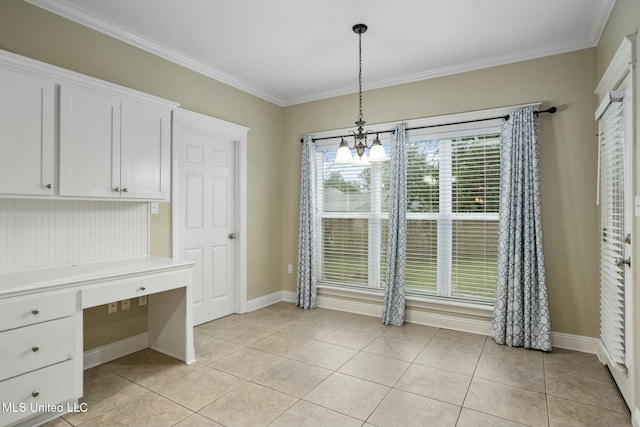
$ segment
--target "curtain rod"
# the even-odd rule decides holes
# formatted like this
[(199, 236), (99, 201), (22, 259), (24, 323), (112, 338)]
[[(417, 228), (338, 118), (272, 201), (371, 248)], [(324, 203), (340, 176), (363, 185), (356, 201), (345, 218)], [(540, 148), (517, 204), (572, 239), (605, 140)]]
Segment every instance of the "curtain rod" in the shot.
[[(504, 115), (506, 116), (501, 116), (479, 119), (471, 120), (449, 123), (430, 125), (414, 127), (409, 127), (405, 129), (406, 131), (438, 127), (455, 125), (478, 122), (500, 119), (509, 120), (510, 115)], [(324, 137), (314, 138), (313, 137), (312, 141), (316, 141), (332, 139), (339, 138), (345, 138), (354, 136), (350, 134), (348, 135), (340, 135)], [(537, 117), (539, 113), (548, 113), (553, 114), (557, 112), (557, 108), (554, 106), (545, 110), (539, 111), (535, 111), (534, 113)], [(384, 131), (370, 132), (373, 134), (380, 134), (391, 133), (395, 130), (382, 130)], [(303, 143), (304, 139), (300, 139), (300, 142)]]

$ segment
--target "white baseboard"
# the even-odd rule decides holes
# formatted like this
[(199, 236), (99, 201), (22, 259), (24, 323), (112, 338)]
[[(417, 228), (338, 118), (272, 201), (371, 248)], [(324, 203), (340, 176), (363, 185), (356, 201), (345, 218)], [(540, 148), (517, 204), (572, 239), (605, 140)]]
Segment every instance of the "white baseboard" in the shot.
[(640, 409), (636, 408), (632, 411), (632, 426), (635, 427), (640, 427)]
[(284, 301), (294, 303), (296, 300), (296, 292), (290, 291), (286, 291), (282, 290), (284, 291), (280, 291), (282, 295), (282, 301)]
[(405, 319), (407, 322), (460, 331), (490, 336), (491, 330), (491, 322), (487, 320), (481, 320), (471, 319), (449, 315), (431, 313), (420, 311), (409, 310), (405, 311)]
[[(472, 319), (455, 315), (439, 314), (408, 308), (406, 312), (406, 321), (413, 323), (485, 335), (489, 336), (491, 332), (491, 320)], [(346, 299), (341, 296), (324, 293), (318, 295), (317, 300), (318, 307), (377, 317), (382, 316), (382, 306), (380, 300), (373, 298), (366, 299), (358, 293), (353, 296), (363, 298), (358, 301)], [(600, 342), (598, 338), (589, 337), (559, 332), (552, 332), (553, 347), (593, 354), (597, 354)], [(295, 302), (296, 293), (291, 291), (279, 291), (251, 300), (247, 302), (247, 311), (253, 311), (281, 301)]]
[(246, 307), (247, 313), (276, 303), (282, 301), (295, 302), (295, 292), (288, 291), (284, 291), (279, 291), (250, 300), (247, 301)]
[[(491, 320), (470, 319), (453, 315), (439, 314), (416, 310), (407, 309), (405, 318), (407, 322), (420, 324), (489, 336), (491, 332)], [(330, 295), (319, 295), (318, 300), (318, 307), (372, 316), (382, 316), (382, 305), (376, 301), (353, 301)], [(587, 353), (596, 354), (599, 346), (599, 339), (595, 338), (557, 332), (552, 332), (553, 347), (583, 352)]]
[(596, 338), (576, 335), (558, 332), (552, 332), (552, 338), (553, 346), (555, 347), (593, 354), (597, 355), (600, 344), (600, 340)]
[(85, 370), (111, 361), (127, 355), (147, 348), (149, 341), (147, 332), (133, 336), (83, 352), (84, 368)]

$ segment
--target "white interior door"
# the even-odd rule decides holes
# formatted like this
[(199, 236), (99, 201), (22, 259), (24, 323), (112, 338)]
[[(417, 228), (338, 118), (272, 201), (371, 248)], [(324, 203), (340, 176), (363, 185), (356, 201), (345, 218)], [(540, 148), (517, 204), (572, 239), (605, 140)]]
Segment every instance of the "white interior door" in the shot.
[(178, 227), (174, 234), (177, 253), (178, 257), (195, 261), (193, 288), (193, 312), (194, 324), (201, 324), (234, 313), (236, 309), (236, 223), (235, 142), (218, 135), (215, 128), (189, 129), (174, 122), (175, 181), (176, 187), (174, 193), (175, 212), (174, 225)]
[(628, 77), (608, 96), (599, 109), (600, 163), (601, 251), (601, 338), (602, 346), (600, 360), (607, 365), (629, 407), (633, 407), (634, 360), (633, 355), (634, 336), (633, 329), (633, 270), (635, 266), (633, 260), (634, 237), (633, 228), (633, 160), (632, 128), (633, 118), (629, 86), (631, 81)]

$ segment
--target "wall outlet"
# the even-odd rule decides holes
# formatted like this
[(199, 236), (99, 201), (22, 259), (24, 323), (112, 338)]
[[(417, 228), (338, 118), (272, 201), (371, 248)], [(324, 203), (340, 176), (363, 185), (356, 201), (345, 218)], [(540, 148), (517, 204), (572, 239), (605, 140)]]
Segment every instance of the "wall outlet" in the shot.
[(113, 302), (108, 304), (108, 314), (113, 314), (117, 312), (118, 310), (117, 306), (117, 302)]
[(126, 310), (130, 309), (130, 300), (128, 299), (126, 300), (122, 300), (121, 303), (121, 310)]
[(147, 305), (147, 297), (146, 295), (144, 296), (140, 296), (139, 299), (139, 306), (143, 306)]
[(151, 202), (150, 205), (150, 214), (155, 215), (156, 215), (159, 213), (158, 210), (158, 203), (156, 202)]
[(290, 274), (294, 273), (293, 272), (293, 266), (290, 264), (288, 264), (287, 268), (287, 272)]

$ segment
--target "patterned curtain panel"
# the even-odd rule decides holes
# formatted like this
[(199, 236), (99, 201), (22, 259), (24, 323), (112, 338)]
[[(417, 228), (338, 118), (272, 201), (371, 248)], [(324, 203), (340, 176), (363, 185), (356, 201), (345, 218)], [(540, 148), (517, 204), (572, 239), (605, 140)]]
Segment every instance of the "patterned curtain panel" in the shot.
[(405, 269), (406, 247), (406, 210), (407, 188), (407, 147), (405, 125), (400, 123), (394, 130), (392, 143), (389, 216), (385, 296), (382, 321), (385, 325), (402, 326), (404, 321), (405, 305)]
[(315, 146), (310, 136), (305, 136), (303, 144), (301, 175), (301, 185), (299, 233), (297, 285), (296, 305), (304, 309), (312, 309), (316, 307), (316, 252), (315, 248), (316, 242), (316, 183), (315, 160)]
[(502, 131), (498, 258), (495, 308), (493, 314), (492, 335), (497, 343), (547, 351), (552, 350), (551, 330), (543, 255), (540, 207), (540, 178), (539, 173), (538, 120), (531, 106), (513, 112), (509, 120), (504, 123)]

